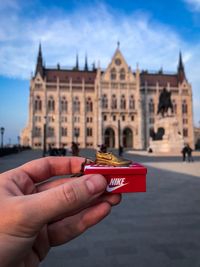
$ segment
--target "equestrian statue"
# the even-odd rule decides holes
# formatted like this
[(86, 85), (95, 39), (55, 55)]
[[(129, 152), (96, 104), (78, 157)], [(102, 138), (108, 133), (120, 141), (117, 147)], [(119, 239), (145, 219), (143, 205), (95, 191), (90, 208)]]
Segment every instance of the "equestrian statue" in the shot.
[(166, 116), (164, 115), (167, 114), (168, 114), (168, 110), (170, 107), (172, 114), (173, 112), (173, 107), (171, 99), (171, 92), (167, 91), (166, 88), (163, 88), (162, 92), (160, 93), (159, 100), (158, 109), (157, 114), (161, 113), (162, 117)]

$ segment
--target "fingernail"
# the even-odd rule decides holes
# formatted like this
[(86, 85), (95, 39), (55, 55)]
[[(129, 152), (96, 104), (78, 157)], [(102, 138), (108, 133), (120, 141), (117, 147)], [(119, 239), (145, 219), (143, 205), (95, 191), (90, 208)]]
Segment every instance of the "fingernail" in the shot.
[(88, 189), (91, 194), (96, 194), (100, 192), (103, 192), (105, 189), (107, 184), (105, 179), (102, 175), (96, 174), (92, 175), (86, 180), (86, 185)]

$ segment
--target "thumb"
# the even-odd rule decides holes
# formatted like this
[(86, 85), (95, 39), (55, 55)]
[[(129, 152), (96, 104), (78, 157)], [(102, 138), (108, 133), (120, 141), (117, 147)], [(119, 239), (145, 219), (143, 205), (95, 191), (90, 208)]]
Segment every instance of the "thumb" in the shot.
[(38, 193), (29, 196), (26, 202), (26, 215), (34, 220), (35, 225), (41, 227), (41, 225), (45, 224), (63, 215), (80, 209), (103, 193), (105, 190), (107, 184), (105, 178), (99, 174), (94, 174), (90, 175), (86, 175), (79, 178), (76, 178), (68, 182), (51, 189)]

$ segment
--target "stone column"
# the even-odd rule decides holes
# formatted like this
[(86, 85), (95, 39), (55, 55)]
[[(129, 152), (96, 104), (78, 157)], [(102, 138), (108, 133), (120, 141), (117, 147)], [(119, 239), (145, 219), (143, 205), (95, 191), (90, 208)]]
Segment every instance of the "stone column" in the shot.
[(80, 143), (82, 140), (82, 147), (85, 148), (86, 146), (86, 100), (85, 85), (85, 81), (83, 77), (82, 82), (82, 89), (83, 101), (82, 108), (80, 116), (81, 120), (80, 123), (81, 121), (80, 125), (83, 125), (82, 130), (83, 128), (82, 139), (80, 134)]
[(70, 94), (69, 109), (71, 112), (70, 111), (69, 124), (69, 134), (70, 144), (73, 140), (74, 142), (74, 120), (73, 105), (73, 95), (72, 82), (72, 78), (70, 78), (69, 86)]

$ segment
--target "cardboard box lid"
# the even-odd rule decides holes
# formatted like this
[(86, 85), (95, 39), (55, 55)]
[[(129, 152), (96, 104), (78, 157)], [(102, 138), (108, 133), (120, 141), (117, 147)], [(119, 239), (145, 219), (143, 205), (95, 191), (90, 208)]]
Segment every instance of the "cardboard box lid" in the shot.
[(117, 167), (102, 165), (91, 164), (85, 166), (84, 171), (87, 174), (92, 173), (109, 174), (130, 174), (142, 175), (147, 173), (147, 168), (140, 164), (133, 162), (130, 166), (126, 167)]

